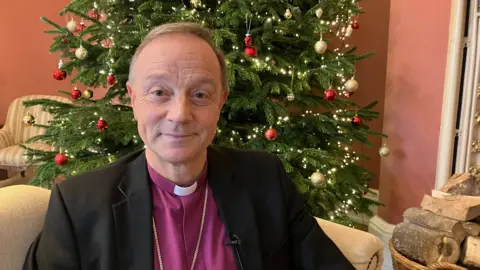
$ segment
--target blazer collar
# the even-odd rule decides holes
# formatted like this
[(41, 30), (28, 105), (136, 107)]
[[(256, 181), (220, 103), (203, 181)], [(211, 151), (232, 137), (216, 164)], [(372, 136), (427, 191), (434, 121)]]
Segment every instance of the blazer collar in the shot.
[[(127, 164), (126, 173), (118, 187), (125, 199), (112, 206), (114, 215), (116, 235), (120, 265), (125, 269), (144, 269), (153, 270), (153, 256), (152, 201), (150, 181), (148, 174), (144, 150), (133, 155), (133, 160)], [(237, 179), (236, 167), (231, 154), (221, 148), (210, 146), (207, 153), (208, 165), (207, 178), (215, 199), (219, 213), (231, 241), (240, 240), (239, 244), (234, 246), (238, 269), (247, 269), (251, 270), (262, 269), (261, 252), (253, 205), (242, 179)]]
[(120, 269), (130, 270), (143, 269), (154, 270), (153, 257), (153, 241), (152, 237), (153, 233), (152, 222), (152, 198), (144, 150), (133, 155), (134, 159), (126, 164), (127, 168), (126, 173), (118, 186), (119, 191), (123, 194), (124, 199), (112, 206), (115, 223), (115, 231), (117, 242), (117, 249)]
[(208, 150), (208, 168), (207, 175), (208, 183), (211, 188), (220, 213), (221, 218), (231, 241), (240, 240), (240, 244), (234, 246), (238, 255), (234, 254), (237, 259), (237, 263), (238, 269), (247, 269), (251, 270), (262, 269), (262, 265), (261, 252), (256, 224), (254, 209), (252, 202), (243, 179), (238, 178), (239, 173), (235, 170), (239, 168), (237, 164), (238, 160), (233, 160), (232, 154), (221, 148), (211, 146)]

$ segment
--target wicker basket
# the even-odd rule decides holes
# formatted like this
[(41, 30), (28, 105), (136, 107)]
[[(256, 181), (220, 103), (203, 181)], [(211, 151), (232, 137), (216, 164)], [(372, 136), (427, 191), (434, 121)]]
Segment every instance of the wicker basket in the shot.
[(392, 259), (393, 269), (396, 270), (414, 270), (412, 269), (419, 270), (468, 270), (465, 268), (454, 264), (448, 263), (435, 263), (428, 266), (428, 267), (415, 262), (410, 260), (402, 255), (397, 251), (394, 248), (391, 241), (389, 243), (389, 249), (391, 253)]

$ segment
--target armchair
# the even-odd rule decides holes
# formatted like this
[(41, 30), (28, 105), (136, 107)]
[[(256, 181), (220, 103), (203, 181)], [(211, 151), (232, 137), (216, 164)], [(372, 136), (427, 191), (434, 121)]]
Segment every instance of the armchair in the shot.
[[(41, 134), (45, 131), (39, 127), (24, 125), (23, 120), (24, 116), (28, 113), (32, 114), (35, 118), (35, 123), (40, 124), (47, 124), (51, 117), (51, 115), (42, 110), (41, 106), (35, 106), (27, 108), (22, 103), (27, 100), (38, 99), (49, 99), (66, 102), (71, 102), (68, 98), (46, 95), (30, 95), (17, 98), (9, 105), (7, 116), (5, 124), (0, 130), (0, 169), (5, 169), (9, 171), (21, 171), (23, 177), (28, 164), (24, 157), (25, 150), (20, 145), (30, 138)], [(33, 149), (50, 150), (51, 146), (40, 143), (25, 144)]]

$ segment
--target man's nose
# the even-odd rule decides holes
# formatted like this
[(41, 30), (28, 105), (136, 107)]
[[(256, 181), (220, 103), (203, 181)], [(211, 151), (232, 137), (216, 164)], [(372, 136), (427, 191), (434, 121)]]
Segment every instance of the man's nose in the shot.
[(167, 116), (167, 120), (174, 122), (180, 123), (184, 123), (192, 120), (192, 116), (193, 110), (192, 105), (187, 97), (183, 95), (177, 95), (179, 96), (175, 96), (171, 103), (171, 104), (168, 109)]

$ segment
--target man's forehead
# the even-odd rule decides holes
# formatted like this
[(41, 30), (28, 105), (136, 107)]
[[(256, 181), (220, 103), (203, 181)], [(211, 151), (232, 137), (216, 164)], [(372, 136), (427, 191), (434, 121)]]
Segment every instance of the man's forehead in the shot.
[(215, 54), (212, 48), (204, 41), (191, 35), (185, 35), (167, 34), (167, 35), (158, 37), (145, 46), (143, 50), (143, 54), (147, 54), (149, 57), (170, 58), (184, 59), (191, 58), (200, 60), (204, 59), (207, 60), (211, 58), (215, 58)]

